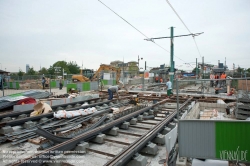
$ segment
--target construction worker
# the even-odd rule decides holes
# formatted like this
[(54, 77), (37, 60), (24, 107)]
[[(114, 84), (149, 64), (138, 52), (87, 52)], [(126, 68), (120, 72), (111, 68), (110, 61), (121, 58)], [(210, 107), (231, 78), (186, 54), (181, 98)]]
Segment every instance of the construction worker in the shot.
[(210, 86), (213, 87), (214, 86), (214, 82), (215, 76), (213, 73), (210, 73), (210, 78), (211, 82), (210, 80)]
[(118, 90), (122, 89), (118, 86), (119, 85), (115, 86), (111, 86), (108, 88), (108, 92), (109, 96), (108, 100), (112, 100), (113, 98), (113, 93), (116, 93), (119, 99)]
[(158, 83), (158, 78), (160, 77), (156, 76), (155, 78), (155, 82)]
[[(217, 73), (215, 76), (215, 79), (219, 79), (219, 75)], [(219, 80), (216, 80), (215, 82), (215, 86), (217, 86), (219, 82)]]
[(160, 83), (163, 83), (163, 79), (161, 77), (160, 79)]
[(226, 79), (225, 81), (226, 77), (226, 76), (225, 72), (223, 72), (220, 77), (220, 79), (225, 79), (221, 81), (221, 83), (223, 86), (226, 85)]
[(172, 84), (169, 79), (168, 77), (166, 85), (167, 87), (167, 96), (173, 95), (172, 90)]
[(42, 84), (44, 90), (45, 88), (45, 81), (46, 83), (45, 77), (42, 77)]

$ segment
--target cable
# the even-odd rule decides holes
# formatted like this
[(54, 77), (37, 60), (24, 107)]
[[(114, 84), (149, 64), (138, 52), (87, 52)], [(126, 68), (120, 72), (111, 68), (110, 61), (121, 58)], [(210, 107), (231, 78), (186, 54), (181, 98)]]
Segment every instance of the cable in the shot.
[(164, 50), (168, 52), (170, 52), (158, 44), (154, 42), (154, 41), (149, 39), (149, 37), (148, 37), (134, 26), (122, 17), (114, 11), (100, 0), (97, 0), (101, 3), (111, 11), (123, 20), (137, 31), (141, 34), (147, 38), (147, 40), (152, 42)]
[[(180, 20), (186, 28), (191, 34), (193, 34), (186, 25), (184, 22), (175, 10), (168, 0), (166, 0), (166, 1), (175, 13)], [(201, 57), (202, 57), (197, 44), (195, 40), (195, 36), (193, 35), (192, 36), (197, 49), (200, 56)]]
[[(132, 27), (141, 34), (147, 38), (147, 40), (152, 42), (167, 52), (170, 52), (158, 44), (153, 41), (155, 40), (153, 40), (148, 37), (134, 26), (118, 14), (105, 4), (100, 0), (97, 0), (101, 3), (116, 15), (119, 17)], [(187, 62), (183, 60), (182, 59), (175, 55), (175, 57), (184, 62)], [(196, 35), (190, 32), (194, 37)]]
[(183, 21), (173, 7), (168, 0), (166, 0), (166, 1), (175, 13), (180, 20), (189, 32), (192, 34), (192, 32), (191, 32)]
[(197, 44), (194, 36), (193, 35), (193, 39), (195, 43), (197, 49), (200, 56), (201, 57), (202, 57)]

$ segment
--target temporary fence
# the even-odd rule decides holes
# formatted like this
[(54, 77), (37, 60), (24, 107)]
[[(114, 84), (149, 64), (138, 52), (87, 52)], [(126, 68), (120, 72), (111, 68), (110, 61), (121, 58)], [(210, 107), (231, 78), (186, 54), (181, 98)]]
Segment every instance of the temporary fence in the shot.
[(66, 87), (67, 91), (68, 92), (73, 89), (78, 91), (80, 92), (84, 91), (97, 90), (100, 88), (98, 87), (102, 87), (106, 85), (117, 85), (116, 80), (101, 80), (97, 81), (88, 82), (72, 83), (68, 83)]
[(179, 102), (184, 96), (191, 96), (195, 98), (192, 104), (192, 109), (186, 110), (184, 118), (183, 112), (179, 112), (177, 115), (183, 118), (179, 120), (178, 131), (179, 153), (180, 157), (186, 157), (204, 159), (226, 160), (230, 161), (248, 163), (250, 162), (250, 157), (248, 153), (250, 146), (249, 142), (250, 138), (249, 129), (250, 131), (250, 96), (249, 92), (250, 86), (250, 78), (246, 77), (247, 78), (236, 78), (218, 79), (210, 80), (212, 79), (179, 80), (175, 80), (175, 88), (173, 91), (177, 98), (177, 111), (180, 105)]

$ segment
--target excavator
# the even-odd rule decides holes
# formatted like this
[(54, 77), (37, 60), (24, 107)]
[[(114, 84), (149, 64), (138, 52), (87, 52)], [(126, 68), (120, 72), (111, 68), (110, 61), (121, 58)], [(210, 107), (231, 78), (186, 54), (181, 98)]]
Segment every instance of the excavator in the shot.
[(109, 65), (101, 64), (98, 70), (97, 70), (92, 78), (92, 81), (96, 81), (97, 79), (102, 77), (102, 74), (100, 77), (101, 72), (104, 71), (111, 71), (116, 72), (116, 81), (118, 84), (120, 77), (121, 73), (121, 69), (119, 68), (113, 67)]
[(73, 82), (80, 82), (97, 81), (99, 77), (100, 78), (102, 77), (101, 72), (104, 71), (111, 71), (116, 72), (116, 82), (119, 82), (120, 77), (121, 73), (121, 69), (119, 68), (113, 67), (109, 65), (101, 64), (98, 70), (94, 73), (93, 70), (89, 69), (85, 69), (81, 70), (80, 74), (78, 75), (73, 75), (72, 78)]
[(72, 81), (75, 82), (86, 82), (90, 81), (94, 74), (93, 70), (89, 69), (81, 69), (81, 71), (79, 75), (73, 75), (72, 77)]

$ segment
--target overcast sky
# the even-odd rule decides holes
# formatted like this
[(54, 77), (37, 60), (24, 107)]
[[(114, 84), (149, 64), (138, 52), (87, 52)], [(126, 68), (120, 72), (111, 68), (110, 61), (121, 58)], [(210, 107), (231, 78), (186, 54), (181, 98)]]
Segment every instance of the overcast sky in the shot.
[[(151, 42), (143, 40), (147, 38), (141, 34), (112, 12), (97, 0), (4, 0), (0, 0), (0, 69), (6, 70), (12, 72), (17, 72), (20, 68), (24, 71), (27, 63), (37, 71), (42, 67), (48, 67), (57, 61), (63, 60), (68, 61), (76, 61), (79, 66), (83, 64), (83, 68), (97, 69), (101, 63), (108, 64), (113, 60), (137, 61), (138, 55), (144, 59), (140, 63), (140, 67), (144, 66), (145, 59), (148, 67), (157, 67), (164, 63), (168, 65), (170, 60), (170, 39), (154, 40), (160, 47)], [(192, 63), (191, 66), (195, 67), (194, 63), (196, 58), (201, 61), (203, 55), (206, 63), (210, 63), (217, 64), (219, 59), (223, 63), (226, 57), (229, 68), (233, 68), (233, 63), (238, 66), (246, 68), (250, 68), (250, 9), (250, 0), (170, 0), (170, 2), (192, 33), (204, 32), (205, 33), (195, 38), (201, 55), (198, 52), (192, 37), (187, 37), (175, 38), (174, 43), (174, 59), (177, 68), (188, 69), (193, 69), (184, 63)], [(174, 35), (179, 35), (190, 34), (175, 14), (165, 0), (101, 0), (104, 3), (148, 37), (161, 37), (170, 36), (170, 31), (169, 27), (174, 26)]]

